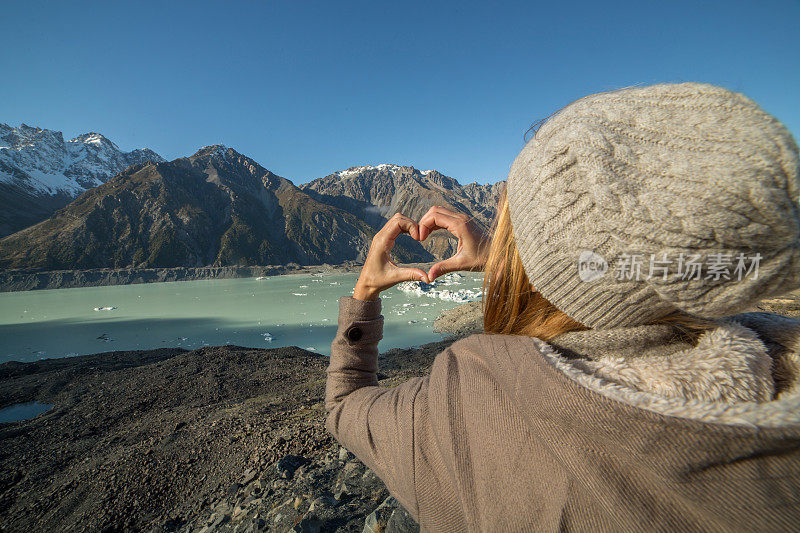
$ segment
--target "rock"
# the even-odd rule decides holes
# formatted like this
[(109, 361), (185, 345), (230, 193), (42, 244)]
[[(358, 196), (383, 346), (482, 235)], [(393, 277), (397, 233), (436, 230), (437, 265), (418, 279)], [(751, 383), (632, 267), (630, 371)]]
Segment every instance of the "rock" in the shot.
[(257, 472), (253, 469), (248, 469), (243, 475), (239, 482), (243, 486), (248, 484), (256, 478)]
[(395, 498), (390, 496), (383, 501), (371, 514), (367, 516), (362, 533), (417, 533), (419, 530), (419, 526), (410, 515)]
[(244, 507), (237, 505), (234, 509), (233, 513), (231, 517), (233, 521), (240, 521), (242, 517), (246, 514), (247, 511)]
[(479, 301), (466, 303), (449, 310), (443, 312), (434, 320), (433, 327), (433, 331), (460, 336), (469, 335), (483, 332), (483, 318), (482, 303)]
[(305, 457), (293, 455), (287, 455), (278, 460), (277, 465), (277, 469), (281, 477), (285, 479), (291, 479), (298, 468), (310, 462)]
[(211, 517), (212, 519), (208, 527), (212, 530), (217, 528), (230, 520), (230, 515), (220, 513), (216, 513)]
[(392, 513), (399, 503), (392, 497), (390, 497), (385, 500), (371, 513), (367, 516), (362, 533), (382, 533), (384, 532), (389, 519)]
[(371, 470), (367, 469), (361, 477), (359, 486), (363, 494), (365, 494), (371, 497), (377, 497), (387, 490), (382, 480)]
[(338, 487), (334, 495), (337, 501), (341, 502), (340, 503), (348, 497), (348, 493), (346, 487), (342, 485)]
[(221, 501), (214, 506), (214, 512), (218, 514), (229, 514), (232, 509), (231, 505), (225, 501)]
[(343, 477), (351, 477), (359, 475), (364, 468), (363, 464), (356, 460), (351, 461), (347, 462), (342, 470)]
[(392, 513), (386, 525), (384, 533), (418, 533), (420, 530), (419, 524), (415, 521), (409, 512), (400, 504)]
[(234, 499), (238, 493), (239, 489), (243, 486), (241, 484), (237, 483), (232, 483), (234, 484), (230, 485), (226, 492), (226, 496), (230, 499)]
[(323, 524), (321, 520), (315, 516), (311, 515), (304, 518), (295, 526), (290, 530), (291, 532), (304, 533), (319, 533), (321, 530)]
[(340, 446), (338, 455), (338, 459), (342, 461), (347, 461), (353, 459), (355, 456), (345, 448)]
[(274, 531), (290, 531), (295, 524), (298, 524), (297, 518), (299, 514), (292, 508), (291, 501), (286, 504), (281, 505), (271, 511), (267, 514), (268, 526), (269, 530)]
[(336, 499), (334, 495), (328, 492), (320, 496), (313, 500), (308, 510), (310, 512), (317, 511), (321, 508), (328, 507), (336, 507), (340, 503), (338, 499)]

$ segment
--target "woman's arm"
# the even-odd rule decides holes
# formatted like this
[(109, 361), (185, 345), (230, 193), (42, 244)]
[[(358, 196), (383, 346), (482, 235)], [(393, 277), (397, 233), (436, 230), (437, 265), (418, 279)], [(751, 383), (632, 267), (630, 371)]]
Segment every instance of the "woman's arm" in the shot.
[(411, 379), (396, 387), (380, 387), (377, 378), (378, 344), (383, 332), (383, 319), (379, 297), (381, 291), (405, 280), (428, 281), (428, 274), (419, 269), (398, 267), (389, 259), (389, 253), (400, 233), (407, 233), (417, 240), (423, 240), (432, 230), (446, 228), (459, 238), (459, 251), (453, 258), (436, 264), (430, 271), (435, 276), (451, 270), (479, 270), (482, 266), (485, 237), (469, 223), (469, 219), (440, 208), (432, 208), (421, 220), (419, 224), (399, 214), (394, 216), (375, 236), (352, 297), (341, 297), (338, 330), (331, 347), (331, 358), (327, 372), (326, 395), (327, 427), (337, 440), (357, 456), (383, 480), (393, 495), (418, 519), (418, 510), (415, 482), (416, 477), (415, 450), (434, 453), (427, 412), (427, 396), (429, 377)]
[(340, 300), (339, 327), (331, 348), (331, 358), (327, 373), (326, 396), (327, 428), (340, 443), (353, 453), (383, 480), (391, 492), (414, 516), (418, 517), (414, 478), (414, 435), (422, 430), (416, 426), (426, 423), (416, 403), (421, 390), (427, 386), (427, 378), (412, 379), (394, 388), (378, 386), (377, 373), (378, 342), (382, 336), (383, 320), (380, 300), (365, 301), (343, 296)]

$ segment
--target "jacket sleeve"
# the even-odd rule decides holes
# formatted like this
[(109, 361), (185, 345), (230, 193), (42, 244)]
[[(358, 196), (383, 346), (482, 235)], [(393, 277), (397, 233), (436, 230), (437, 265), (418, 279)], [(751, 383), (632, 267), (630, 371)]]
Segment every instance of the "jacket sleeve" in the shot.
[(342, 445), (353, 453), (382, 479), (391, 493), (418, 520), (418, 505), (415, 486), (415, 426), (425, 432), (427, 410), (416, 404), (419, 398), (425, 398), (429, 377), (411, 379), (396, 387), (379, 387), (377, 377), (378, 342), (383, 336), (383, 317), (380, 313), (382, 301), (363, 301), (343, 296), (340, 300), (338, 331), (332, 343), (330, 361), (327, 371), (326, 394), (327, 428)]

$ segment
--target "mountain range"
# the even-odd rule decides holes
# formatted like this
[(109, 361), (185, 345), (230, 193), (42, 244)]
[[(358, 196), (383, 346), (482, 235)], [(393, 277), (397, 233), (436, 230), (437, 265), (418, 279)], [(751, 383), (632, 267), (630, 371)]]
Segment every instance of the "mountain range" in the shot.
[[(16, 168), (26, 168), (27, 179), (17, 172), (17, 187), (38, 191), (31, 199), (77, 197), (42, 221), (0, 239), (0, 269), (49, 270), (101, 268), (302, 264), (337, 264), (364, 259), (372, 236), (395, 211), (418, 219), (431, 205), (441, 205), (471, 215), (487, 228), (491, 223), (504, 182), (491, 185), (470, 184), (465, 186), (435, 170), (421, 171), (410, 166), (385, 165), (353, 167), (298, 186), (231, 148), (220, 145), (205, 147), (191, 156), (167, 162), (149, 149), (123, 153), (100, 134), (88, 134), (64, 143), (58, 132), (23, 126), (6, 134), (10, 139), (20, 131), (35, 138), (34, 147), (65, 145), (57, 165), (44, 166), (45, 156), (30, 148), (25, 159), (15, 156)], [(441, 230), (421, 244), (401, 235), (392, 254), (401, 262), (427, 262), (453, 253), (456, 240)], [(140, 159), (109, 179), (103, 172), (126, 157)], [(52, 168), (47, 181), (30, 168)], [(83, 174), (78, 168), (92, 156), (106, 165), (84, 164)], [(0, 188), (0, 206), (8, 205), (10, 201)], [(83, 156), (68, 160), (62, 155), (82, 152)], [(92, 146), (102, 147), (105, 157), (99, 157)]]
[(128, 152), (121, 151), (114, 143), (99, 133), (86, 133), (65, 142), (62, 132), (25, 125), (16, 128), (0, 122), (0, 207), (0, 236), (4, 236), (47, 218), (57, 209), (66, 205), (84, 191), (97, 186), (132, 165), (148, 161), (161, 162), (163, 158), (150, 149), (139, 149)]
[[(495, 216), (497, 204), (505, 182), (488, 185), (470, 184), (462, 187), (457, 181), (434, 170), (421, 171), (413, 167), (388, 164), (354, 167), (305, 183), (301, 188), (323, 203), (340, 207), (354, 213), (361, 213), (362, 218), (369, 223), (378, 227), (391, 215), (398, 212), (417, 220), (433, 205), (439, 205), (461, 213), (469, 214), (484, 227), (489, 228)], [(446, 231), (434, 232), (422, 245), (436, 258), (442, 258), (455, 252), (456, 242)]]

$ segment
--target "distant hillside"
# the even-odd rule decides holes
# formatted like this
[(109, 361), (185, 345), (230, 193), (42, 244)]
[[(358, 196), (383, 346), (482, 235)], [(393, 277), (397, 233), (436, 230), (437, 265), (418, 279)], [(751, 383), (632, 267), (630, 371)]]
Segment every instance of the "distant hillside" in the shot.
[[(472, 216), (487, 228), (491, 226), (496, 213), (496, 207), (506, 182), (484, 185), (474, 183), (464, 186), (454, 179), (444, 175), (435, 170), (421, 171), (413, 167), (388, 164), (353, 167), (310, 182), (301, 186), (303, 190), (313, 195), (318, 201), (345, 209), (373, 225), (378, 225), (395, 213), (400, 212), (412, 218), (419, 219), (431, 206), (438, 205)], [(447, 232), (442, 230), (433, 234), (423, 245), (437, 260), (455, 252), (456, 242)]]
[(99, 133), (87, 133), (65, 142), (62, 132), (23, 125), (17, 128), (0, 123), (0, 237), (27, 227), (48, 217), (57, 209), (63, 207), (87, 189), (100, 185), (129, 166), (149, 161), (160, 162), (164, 159), (150, 149), (139, 149), (128, 152), (121, 151), (115, 144)]
[[(107, 182), (87, 191), (48, 219), (0, 240), (0, 268), (36, 269), (41, 270), (96, 268), (253, 265), (297, 263), (303, 265), (363, 260), (375, 228), (363, 219), (342, 208), (319, 201), (287, 180), (270, 172), (251, 159), (223, 146), (205, 147), (192, 156), (168, 162), (141, 164), (131, 167)], [(416, 242), (405, 236), (399, 240), (395, 250), (397, 260), (405, 262), (429, 261), (432, 257)]]

